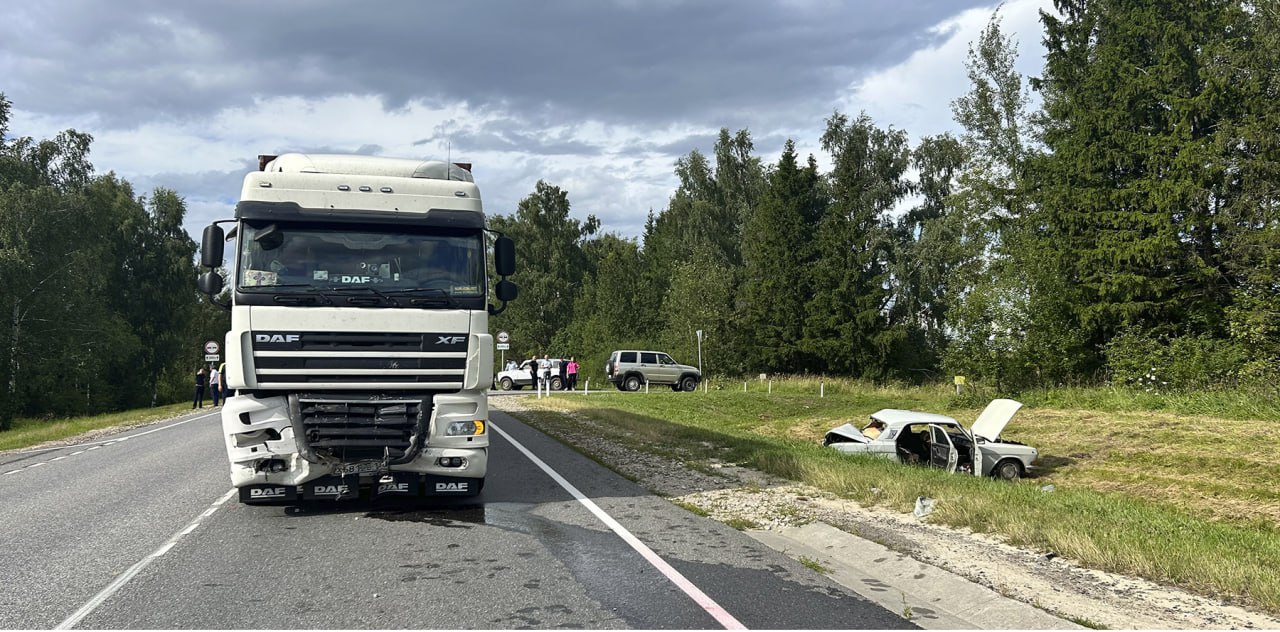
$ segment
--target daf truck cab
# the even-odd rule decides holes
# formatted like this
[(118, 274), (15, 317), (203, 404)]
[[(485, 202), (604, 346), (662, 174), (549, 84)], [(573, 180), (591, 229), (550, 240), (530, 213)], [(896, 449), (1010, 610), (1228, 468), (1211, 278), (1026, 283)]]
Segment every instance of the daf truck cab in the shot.
[[(482, 490), (488, 465), (488, 406), (493, 347), (487, 320), (516, 298), (517, 287), (505, 278), (514, 272), (514, 242), (486, 229), (480, 194), (467, 165), (382, 157), (293, 153), (259, 157), (259, 170), (246, 174), (233, 219), (212, 223), (202, 234), (200, 289), (214, 298), (222, 292), (225, 280), (214, 268), (223, 265), (225, 243), (234, 240), (230, 286), (231, 329), (226, 336), (226, 386), (234, 392), (221, 409), (221, 421), (232, 481), (244, 503), (393, 496), (474, 495)], [(490, 287), (490, 269), (500, 279)]]

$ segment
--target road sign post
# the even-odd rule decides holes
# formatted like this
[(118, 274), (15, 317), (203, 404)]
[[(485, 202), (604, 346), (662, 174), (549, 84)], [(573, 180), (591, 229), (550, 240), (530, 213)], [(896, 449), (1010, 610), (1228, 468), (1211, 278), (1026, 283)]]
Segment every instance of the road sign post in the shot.
[(205, 362), (220, 362), (220, 345), (215, 341), (211, 340), (204, 343), (203, 348)]
[(500, 365), (505, 371), (505, 351), (510, 348), (509, 341), (510, 337), (507, 331), (499, 331), (496, 336), (497, 343), (496, 347), (500, 352)]

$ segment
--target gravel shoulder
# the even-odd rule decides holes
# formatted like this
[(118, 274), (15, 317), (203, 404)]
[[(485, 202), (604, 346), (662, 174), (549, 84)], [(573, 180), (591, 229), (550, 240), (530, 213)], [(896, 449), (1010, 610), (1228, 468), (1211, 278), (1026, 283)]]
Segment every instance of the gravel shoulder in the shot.
[[(728, 463), (712, 462), (708, 472), (692, 468), (680, 460), (647, 453), (610, 441), (590, 430), (595, 422), (580, 415), (569, 415), (574, 423), (534, 425), (573, 446), (658, 495), (731, 525), (771, 531), (819, 521), (885, 546), (915, 560), (940, 568), (1009, 597), (1086, 626), (1116, 629), (1280, 629), (1280, 619), (1150, 581), (1084, 568), (1051, 552), (1026, 550), (1004, 544), (999, 538), (932, 524), (926, 518), (875, 507), (864, 507), (821, 490)], [(491, 397), (490, 408), (511, 412), (527, 410), (522, 397)], [(847, 586), (856, 592), (866, 587)]]

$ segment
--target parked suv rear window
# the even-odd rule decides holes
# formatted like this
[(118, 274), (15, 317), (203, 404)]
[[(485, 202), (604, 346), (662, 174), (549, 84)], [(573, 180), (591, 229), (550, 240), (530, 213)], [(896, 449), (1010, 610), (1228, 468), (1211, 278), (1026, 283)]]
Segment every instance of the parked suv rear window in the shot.
[(640, 362), (643, 364), (657, 364), (657, 353), (649, 352), (643, 352), (640, 354), (641, 358)]
[(633, 363), (637, 362), (636, 357), (636, 352), (622, 352), (619, 362), (626, 363)]

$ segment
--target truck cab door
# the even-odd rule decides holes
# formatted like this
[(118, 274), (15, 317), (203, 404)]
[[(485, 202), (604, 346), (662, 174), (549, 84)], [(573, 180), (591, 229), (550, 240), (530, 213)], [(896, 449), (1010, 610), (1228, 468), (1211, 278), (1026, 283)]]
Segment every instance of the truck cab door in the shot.
[(935, 424), (929, 424), (930, 438), (930, 466), (944, 469), (949, 473), (955, 473), (958, 463), (959, 454), (950, 436), (943, 427)]

